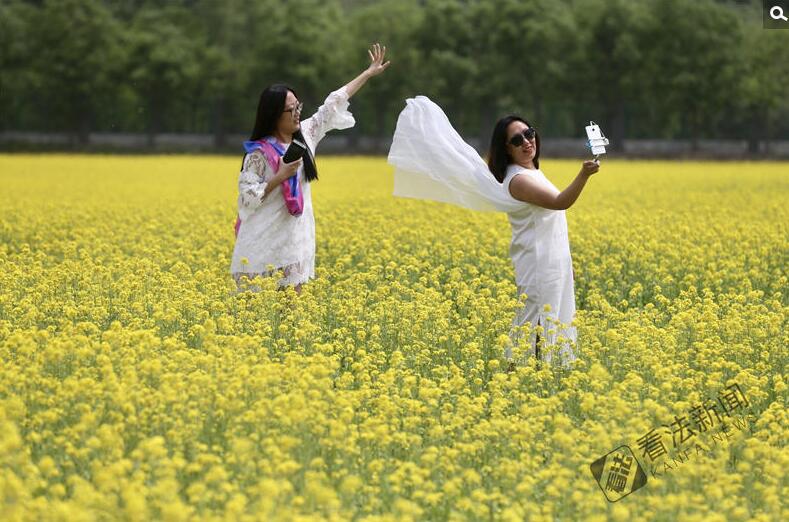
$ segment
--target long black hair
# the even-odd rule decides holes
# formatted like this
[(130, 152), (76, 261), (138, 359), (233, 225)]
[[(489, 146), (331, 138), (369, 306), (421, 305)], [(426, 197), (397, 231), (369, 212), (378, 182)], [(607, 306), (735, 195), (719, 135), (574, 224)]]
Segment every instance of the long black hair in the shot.
[[(298, 98), (294, 90), (286, 84), (273, 84), (264, 89), (260, 96), (254, 128), (250, 137), (251, 141), (259, 140), (267, 136), (271, 136), (276, 130), (278, 120), (284, 111), (287, 94), (290, 90)], [(318, 176), (312, 152), (308, 147), (303, 157), (303, 164), (305, 176), (308, 181), (318, 180)], [(306, 144), (306, 142), (300, 128), (292, 137)]]
[[(508, 165), (512, 163), (512, 159), (507, 150), (507, 127), (514, 121), (519, 121), (524, 123), (531, 128), (532, 126), (528, 121), (516, 115), (509, 115), (500, 119), (495, 126), (492, 135), (490, 147), (488, 153), (488, 167), (491, 172), (499, 183), (503, 183)], [(535, 133), (535, 155), (533, 162), (536, 168), (539, 168), (540, 144), (540, 138), (539, 133)]]

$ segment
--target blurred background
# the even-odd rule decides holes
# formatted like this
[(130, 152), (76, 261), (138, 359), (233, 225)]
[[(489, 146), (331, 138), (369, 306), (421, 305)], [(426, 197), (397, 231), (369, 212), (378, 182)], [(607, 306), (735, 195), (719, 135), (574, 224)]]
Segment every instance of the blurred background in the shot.
[(748, 0), (293, 0), (43, 0), (0, 0), (0, 150), (50, 150), (239, 153), (252, 128), (259, 93), (268, 83), (289, 82), (305, 105), (305, 119), (334, 90), (359, 73), (369, 63), (366, 48), (376, 40), (386, 45), (392, 64), (385, 74), (370, 81), (351, 101), (357, 127), (331, 136), (320, 148), (332, 153), (386, 153), (405, 98), (424, 93), (443, 107), (456, 127), (472, 145), (484, 150), (496, 119), (508, 113), (520, 113), (541, 131), (546, 154), (583, 155), (583, 129), (590, 119), (600, 124), (612, 143), (611, 152), (634, 157), (789, 157), (789, 30), (763, 29), (763, 2)]

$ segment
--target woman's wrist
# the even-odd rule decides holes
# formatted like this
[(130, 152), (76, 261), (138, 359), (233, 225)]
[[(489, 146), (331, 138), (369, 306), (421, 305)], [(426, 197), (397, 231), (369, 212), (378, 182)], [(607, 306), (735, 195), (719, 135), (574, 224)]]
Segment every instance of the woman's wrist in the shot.
[(275, 184), (276, 185), (280, 184), (286, 181), (298, 173), (297, 172), (296, 170), (292, 170), (294, 171), (284, 172), (279, 172), (276, 177)]
[(279, 172), (273, 176), (266, 182), (266, 186), (264, 189), (264, 197), (278, 186), (279, 186), (291, 176), (286, 176), (280, 172)]

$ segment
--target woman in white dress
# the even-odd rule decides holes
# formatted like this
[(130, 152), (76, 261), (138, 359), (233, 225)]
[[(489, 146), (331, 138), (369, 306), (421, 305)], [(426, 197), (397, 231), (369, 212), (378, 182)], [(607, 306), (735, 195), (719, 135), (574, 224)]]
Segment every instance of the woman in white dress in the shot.
[[(302, 284), (315, 277), (315, 228), (310, 183), (318, 178), (314, 158), (317, 145), (330, 130), (350, 128), (356, 123), (348, 108), (349, 100), (370, 78), (383, 72), (390, 63), (384, 61), (386, 48), (376, 44), (368, 51), (371, 63), (361, 74), (344, 86), (331, 93), (313, 116), (304, 121), (300, 121), (302, 105), (293, 89), (285, 85), (278, 84), (267, 87), (261, 95), (257, 111), (256, 123), (250, 140), (244, 143), (246, 152), (239, 177), (238, 218), (236, 225), (236, 241), (232, 257), (230, 272), (240, 288), (256, 276), (282, 275), (278, 283), (280, 288), (291, 286), (299, 293)], [(282, 186), (287, 180), (293, 187), (297, 180), (291, 178), (295, 174), (298, 178), (297, 192), (301, 193), (303, 204), (297, 216), (286, 204)], [(294, 139), (306, 144), (307, 150), (301, 159), (288, 163), (281, 162), (280, 157)]]
[[(575, 312), (572, 265), (565, 212), (577, 199), (590, 176), (598, 171), (599, 165), (593, 161), (585, 161), (573, 182), (561, 192), (539, 170), (540, 139), (534, 128), (525, 120), (517, 116), (508, 116), (498, 121), (492, 135), (487, 165), (472, 147), (463, 141), (440, 108), (425, 96), (409, 99), (398, 121), (388, 161), (395, 166), (395, 195), (450, 203), (476, 210), (495, 210), (507, 212), (512, 229), (511, 254), (519, 297), (525, 299), (513, 322), (513, 339), (517, 341), (522, 327), (542, 327), (545, 345), (554, 345), (563, 365), (576, 359), (573, 347), (576, 340), (576, 329), (571, 325)], [(538, 335), (531, 335), (529, 353), (550, 362), (554, 354), (550, 350), (542, 356), (537, 351), (540, 344)], [(503, 355), (512, 362), (512, 350), (508, 347)]]

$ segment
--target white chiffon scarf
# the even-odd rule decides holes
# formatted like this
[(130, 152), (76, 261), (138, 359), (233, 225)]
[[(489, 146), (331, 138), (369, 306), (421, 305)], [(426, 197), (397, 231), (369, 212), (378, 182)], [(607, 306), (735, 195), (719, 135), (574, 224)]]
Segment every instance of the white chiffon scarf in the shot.
[(512, 212), (523, 208), (523, 203), (515, 199), (491, 174), (486, 164), (473, 147), (466, 143), (452, 126), (441, 108), (424, 95), (406, 100), (406, 106), (399, 116), (388, 158), (388, 162), (395, 167), (394, 180), (394, 195), (400, 197), (422, 199), (452, 204), (472, 210)]

